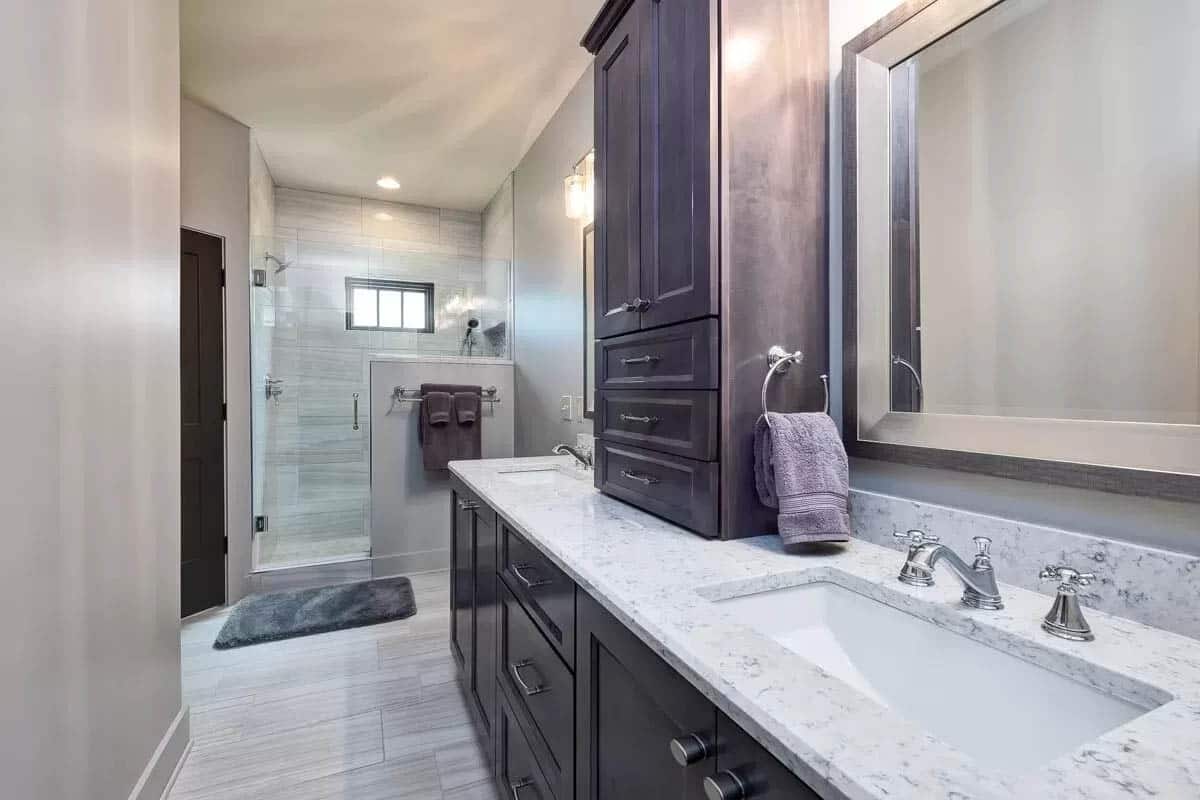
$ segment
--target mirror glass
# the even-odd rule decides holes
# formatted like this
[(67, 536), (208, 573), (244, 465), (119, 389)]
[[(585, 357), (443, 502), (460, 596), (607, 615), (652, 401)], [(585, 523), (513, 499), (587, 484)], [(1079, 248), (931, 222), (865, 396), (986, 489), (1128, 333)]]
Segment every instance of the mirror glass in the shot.
[(1193, 0), (940, 0), (853, 52), (853, 204), (856, 395), (852, 411), (859, 441), (1186, 474), (1200, 475), (1200, 48), (1200, 3)]
[(892, 161), (904, 186), (893, 186), (892, 333), (892, 409), (927, 413), (1200, 424), (1200, 3), (1186, 0), (1131, 3), (1126, 0), (1007, 0), (892, 68)]

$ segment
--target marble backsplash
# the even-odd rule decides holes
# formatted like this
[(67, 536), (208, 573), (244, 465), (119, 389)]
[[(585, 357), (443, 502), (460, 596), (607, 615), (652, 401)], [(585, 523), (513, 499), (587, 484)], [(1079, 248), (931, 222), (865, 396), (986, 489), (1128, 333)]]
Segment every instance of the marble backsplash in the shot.
[(993, 539), (992, 556), (1000, 582), (1053, 595), (1055, 586), (1040, 581), (1037, 574), (1045, 564), (1063, 564), (1097, 574), (1097, 581), (1079, 593), (1085, 606), (1200, 640), (1200, 557), (1123, 542), (866, 491), (852, 490), (850, 499), (853, 530), (860, 539), (902, 551), (906, 547), (892, 535), (915, 528), (935, 535), (968, 560), (976, 550), (971, 537), (983, 535)]

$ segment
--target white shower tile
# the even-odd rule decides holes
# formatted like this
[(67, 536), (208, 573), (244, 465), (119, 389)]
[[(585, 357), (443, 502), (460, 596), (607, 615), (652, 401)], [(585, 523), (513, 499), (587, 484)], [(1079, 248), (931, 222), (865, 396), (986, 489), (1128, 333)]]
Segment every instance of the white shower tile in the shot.
[(361, 235), (361, 199), (346, 196), (283, 188), (277, 188), (275, 196), (277, 226)]

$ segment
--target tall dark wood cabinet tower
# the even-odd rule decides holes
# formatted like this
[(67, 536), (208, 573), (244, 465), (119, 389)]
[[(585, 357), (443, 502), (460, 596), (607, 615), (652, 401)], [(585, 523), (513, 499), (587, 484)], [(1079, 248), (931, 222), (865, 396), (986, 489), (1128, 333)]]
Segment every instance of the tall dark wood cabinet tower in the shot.
[(753, 476), (753, 426), (761, 411), (760, 393), (771, 345), (804, 352), (804, 362), (773, 381), (767, 399), (772, 410), (821, 410), (827, 401), (820, 376), (828, 372), (827, 198), (828, 194), (828, 0), (608, 0), (581, 43), (595, 56), (596, 238), (596, 485), (600, 490), (710, 537), (741, 538), (775, 531), (774, 512), (758, 503)]

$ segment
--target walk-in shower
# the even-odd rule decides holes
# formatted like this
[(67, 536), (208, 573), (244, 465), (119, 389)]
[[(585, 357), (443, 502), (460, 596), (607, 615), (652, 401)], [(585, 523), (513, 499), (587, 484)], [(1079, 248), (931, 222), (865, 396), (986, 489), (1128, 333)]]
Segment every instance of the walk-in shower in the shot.
[[(481, 214), (378, 202), (282, 188), (275, 191), (274, 235), (253, 240), (253, 263), (264, 266), (265, 281), (252, 287), (252, 352), (255, 569), (264, 570), (362, 559), (371, 555), (370, 506), (370, 366), (372, 354), (406, 354), (442, 359), (450, 357), (508, 357), (507, 327), (510, 316), (510, 259), (483, 259)], [(405, 329), (404, 297), (399, 297), (399, 322), (389, 318), (388, 286), (432, 286), (432, 326), (422, 316), (420, 330)], [(347, 318), (347, 281), (376, 290), (373, 324)], [(476, 330), (498, 329), (502, 334), (479, 336)], [(470, 346), (464, 346), (464, 330), (472, 333)]]

